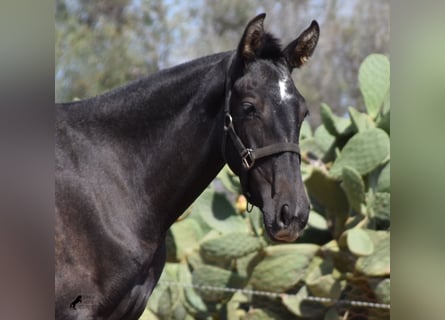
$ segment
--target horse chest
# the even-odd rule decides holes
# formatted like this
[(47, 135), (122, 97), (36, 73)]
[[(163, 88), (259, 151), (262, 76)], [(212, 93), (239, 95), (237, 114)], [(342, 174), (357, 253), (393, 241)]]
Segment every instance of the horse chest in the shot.
[(153, 256), (153, 258), (147, 268), (137, 274), (134, 274), (134, 279), (131, 286), (126, 288), (128, 288), (127, 292), (124, 292), (120, 295), (123, 296), (117, 306), (112, 303), (108, 303), (108, 305), (104, 305), (104, 313), (109, 312), (109, 315), (104, 318), (109, 320), (126, 319), (138, 319), (144, 310), (148, 299), (152, 292), (162, 272), (165, 262), (166, 253), (165, 250), (165, 244), (162, 243)]
[(103, 308), (106, 309), (113, 311), (103, 318), (109, 320), (130, 319), (138, 319), (143, 312), (145, 308), (148, 298), (154, 288), (156, 281), (156, 276), (150, 271), (145, 281), (138, 283), (131, 288), (124, 296), (119, 302), (118, 305), (114, 305), (111, 303)]

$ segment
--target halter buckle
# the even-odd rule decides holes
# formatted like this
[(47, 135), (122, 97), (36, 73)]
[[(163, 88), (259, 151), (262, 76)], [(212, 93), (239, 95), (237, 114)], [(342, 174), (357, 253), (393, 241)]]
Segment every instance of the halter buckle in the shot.
[(254, 166), (255, 160), (253, 153), (253, 150), (249, 148), (246, 148), (241, 155), (242, 163), (245, 168), (245, 169), (249, 170)]

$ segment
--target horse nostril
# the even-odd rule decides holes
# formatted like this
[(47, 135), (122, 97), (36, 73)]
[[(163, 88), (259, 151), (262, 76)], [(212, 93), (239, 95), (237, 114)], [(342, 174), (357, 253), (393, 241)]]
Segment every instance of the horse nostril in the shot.
[(290, 214), (290, 210), (288, 205), (286, 204), (281, 207), (280, 216), (280, 221), (284, 226), (288, 226), (290, 222), (291, 219)]

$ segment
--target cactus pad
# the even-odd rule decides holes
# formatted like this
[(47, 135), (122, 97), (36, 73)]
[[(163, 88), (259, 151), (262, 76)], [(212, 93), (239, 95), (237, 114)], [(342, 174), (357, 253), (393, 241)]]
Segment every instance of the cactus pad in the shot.
[(343, 181), (341, 185), (347, 196), (350, 205), (356, 212), (361, 212), (361, 205), (365, 199), (365, 186), (361, 176), (355, 169), (347, 166), (343, 167), (342, 175)]
[(379, 54), (371, 54), (364, 60), (359, 69), (359, 86), (364, 99), (368, 114), (375, 119), (381, 108), (382, 107), (389, 92), (390, 86), (390, 65), (389, 60), (386, 56)]
[(350, 252), (357, 256), (367, 256), (371, 255), (374, 251), (374, 244), (372, 240), (369, 236), (365, 231), (361, 229), (355, 228), (356, 229), (351, 229), (347, 231), (347, 236), (346, 241), (348, 248)]
[(258, 250), (262, 247), (262, 243), (259, 238), (243, 233), (228, 233), (219, 237), (210, 239), (202, 243), (200, 249), (202, 254), (205, 259), (210, 261), (229, 260), (241, 257)]
[(205, 289), (206, 286), (215, 287), (222, 287), (241, 288), (245, 282), (243, 277), (240, 276), (236, 273), (217, 267), (209, 265), (202, 265), (194, 270), (192, 275), (192, 279), (193, 285), (201, 288), (196, 290), (196, 291), (201, 293), (202, 299), (209, 302), (216, 302), (228, 299), (234, 294), (231, 292), (225, 292), (210, 290)]
[(370, 276), (385, 276), (390, 274), (390, 237), (388, 232), (386, 237), (382, 239), (375, 245), (375, 249), (373, 253), (369, 256), (361, 257), (357, 260), (355, 267), (357, 271), (365, 275)]
[(267, 255), (255, 266), (251, 274), (250, 283), (255, 289), (259, 290), (277, 292), (283, 292), (291, 288), (299, 282), (305, 274), (305, 269), (310, 262), (315, 252), (313, 249), (311, 253), (307, 251), (304, 252), (297, 249), (292, 252), (285, 254), (284, 253)]
[(352, 130), (351, 123), (349, 119), (342, 118), (338, 116), (333, 113), (328, 105), (324, 103), (321, 104), (320, 113), (321, 119), (326, 129), (331, 135), (336, 136), (343, 135), (348, 133)]
[(350, 116), (352, 123), (355, 128), (357, 132), (362, 132), (364, 131), (375, 127), (375, 123), (372, 120), (369, 115), (360, 112), (354, 108), (351, 107), (347, 109)]
[(334, 163), (330, 171), (331, 176), (337, 179), (341, 179), (343, 167), (348, 166), (353, 167), (359, 174), (364, 175), (376, 168), (382, 163), (389, 158), (390, 146), (389, 136), (382, 130), (378, 128), (373, 128), (354, 135), (347, 143)]

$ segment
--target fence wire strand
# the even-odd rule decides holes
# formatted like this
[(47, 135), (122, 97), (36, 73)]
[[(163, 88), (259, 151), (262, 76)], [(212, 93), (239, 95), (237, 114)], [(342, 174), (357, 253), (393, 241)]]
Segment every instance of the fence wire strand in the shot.
[[(250, 295), (265, 296), (275, 298), (286, 296), (295, 296), (296, 294), (279, 293), (273, 292), (263, 291), (248, 289), (237, 288), (223, 287), (218, 287), (206, 285), (196, 285), (177, 282), (164, 280), (160, 280), (158, 284), (161, 285), (182, 287), (183, 288), (191, 288), (201, 290), (214, 291), (235, 293), (238, 292), (244, 294)], [(390, 304), (378, 303), (365, 301), (353, 300), (337, 300), (329, 298), (323, 297), (309, 296), (302, 299), (303, 300), (322, 303), (332, 303), (341, 306), (362, 307), (366, 308), (383, 309), (390, 310)]]

